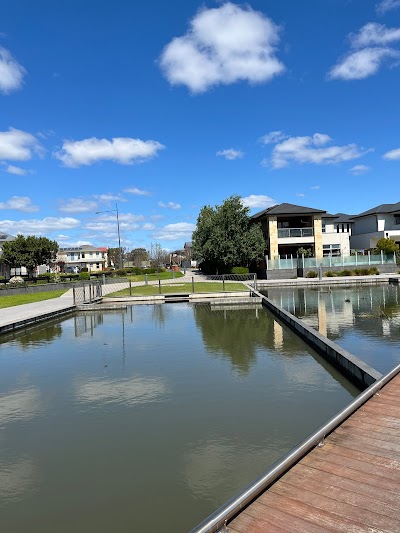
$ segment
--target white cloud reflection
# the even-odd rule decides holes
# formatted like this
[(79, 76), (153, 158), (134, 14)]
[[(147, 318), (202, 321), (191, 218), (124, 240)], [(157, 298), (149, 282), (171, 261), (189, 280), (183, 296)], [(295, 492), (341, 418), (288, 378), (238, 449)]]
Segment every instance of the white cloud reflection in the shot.
[(75, 387), (75, 396), (79, 402), (85, 402), (105, 404), (116, 403), (122, 403), (128, 405), (142, 404), (162, 400), (162, 398), (168, 391), (166, 380), (161, 378), (152, 378), (136, 377), (128, 379), (93, 379), (85, 382), (77, 383)]
[(3, 424), (21, 420), (29, 420), (40, 414), (41, 410), (40, 391), (35, 388), (31, 388), (24, 390), (11, 392), (11, 393), (0, 395), (0, 424)]

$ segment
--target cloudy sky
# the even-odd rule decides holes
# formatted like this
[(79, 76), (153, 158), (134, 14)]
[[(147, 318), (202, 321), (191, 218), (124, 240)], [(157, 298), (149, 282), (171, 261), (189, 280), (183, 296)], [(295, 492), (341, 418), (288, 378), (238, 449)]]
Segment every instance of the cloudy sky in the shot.
[(209, 0), (149, 0), (145, 2), (83, 0), (2, 0), (0, 22), (0, 232), (44, 235), (64, 246), (87, 243), (102, 246), (117, 245), (116, 203), (119, 211), (122, 244), (129, 249), (158, 242), (166, 249), (180, 248), (190, 239), (201, 206), (218, 204), (232, 194), (240, 194), (253, 213), (275, 203), (288, 202), (336, 212), (358, 213), (379, 204), (400, 201), (400, 0), (252, 0), (247, 4)]

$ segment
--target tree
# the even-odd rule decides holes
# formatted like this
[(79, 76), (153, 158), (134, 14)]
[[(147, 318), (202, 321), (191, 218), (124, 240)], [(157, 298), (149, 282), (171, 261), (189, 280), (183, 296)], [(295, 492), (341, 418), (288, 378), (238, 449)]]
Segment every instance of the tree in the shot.
[(391, 238), (382, 238), (378, 240), (378, 241), (375, 249), (378, 254), (382, 251), (386, 254), (391, 254), (396, 253), (396, 255), (399, 251), (399, 245)]
[(26, 268), (30, 277), (37, 266), (42, 265), (48, 265), (55, 262), (58, 250), (58, 242), (49, 240), (45, 237), (26, 236), (18, 235), (14, 241), (8, 241), (3, 243), (3, 261), (12, 267), (17, 268), (22, 266)]
[[(125, 255), (126, 248), (125, 247), (121, 247), (121, 251), (118, 247), (111, 247), (113, 248), (108, 248), (107, 253), (108, 261), (109, 265), (111, 262), (113, 266), (117, 268), (120, 268), (120, 262), (121, 260), (121, 265), (123, 268), (123, 264)], [(120, 252), (121, 254), (121, 259), (120, 256)]]
[(214, 208), (208, 205), (203, 207), (198, 215), (197, 227), (192, 236), (193, 255), (195, 259), (203, 261), (203, 270), (223, 272), (229, 272), (233, 266), (249, 266), (251, 262), (257, 261), (263, 257), (265, 247), (265, 243), (260, 224), (251, 223), (249, 208), (244, 206), (240, 196), (234, 195), (225, 200), (221, 206), (216, 205)]
[(163, 265), (169, 261), (169, 254), (166, 250), (162, 249), (161, 245), (158, 243), (153, 244), (152, 242), (150, 252), (150, 257), (152, 264), (153, 267), (158, 268)]
[(149, 260), (149, 254), (147, 250), (143, 248), (135, 248), (126, 254), (127, 260), (134, 263), (134, 266), (140, 267), (141, 266), (143, 262), (145, 262)]

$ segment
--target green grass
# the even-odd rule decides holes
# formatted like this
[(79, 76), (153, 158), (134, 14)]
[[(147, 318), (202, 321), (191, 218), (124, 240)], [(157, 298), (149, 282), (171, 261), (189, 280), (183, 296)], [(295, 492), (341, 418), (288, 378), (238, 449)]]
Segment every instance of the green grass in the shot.
[[(162, 272), (151, 274), (147, 274), (148, 278), (149, 281), (166, 280), (173, 279), (173, 275), (172, 271), (164, 271), (166, 272)], [(129, 279), (133, 282), (145, 281), (145, 274), (140, 274), (138, 275), (129, 275), (128, 278)], [(174, 272), (174, 278), (176, 279), (185, 275), (182, 272), (178, 271), (179, 272)]]
[(29, 303), (38, 302), (59, 297), (67, 291), (65, 290), (55, 290), (57, 291), (52, 291), (37, 293), (28, 293), (24, 294), (10, 295), (0, 296), (0, 308), (5, 308), (19, 305), (23, 305)]
[[(172, 293), (176, 294), (181, 293), (192, 293), (192, 283), (183, 283), (181, 284), (177, 283), (169, 285), (161, 284), (161, 294)], [(223, 284), (216, 282), (195, 282), (195, 293), (219, 292), (223, 292)], [(153, 295), (159, 295), (159, 285), (145, 285), (138, 287), (132, 287), (132, 296)], [(248, 291), (249, 289), (241, 283), (225, 282), (225, 292), (240, 291)], [(129, 288), (120, 291), (108, 294), (107, 297), (119, 297), (130, 296)]]

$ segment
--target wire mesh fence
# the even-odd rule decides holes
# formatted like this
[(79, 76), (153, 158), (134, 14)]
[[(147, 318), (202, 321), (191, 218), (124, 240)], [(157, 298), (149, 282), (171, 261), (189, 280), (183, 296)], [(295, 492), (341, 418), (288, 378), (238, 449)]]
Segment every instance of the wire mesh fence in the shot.
[(73, 300), (75, 305), (91, 303), (101, 298), (102, 296), (102, 285), (100, 281), (92, 281), (73, 288)]

